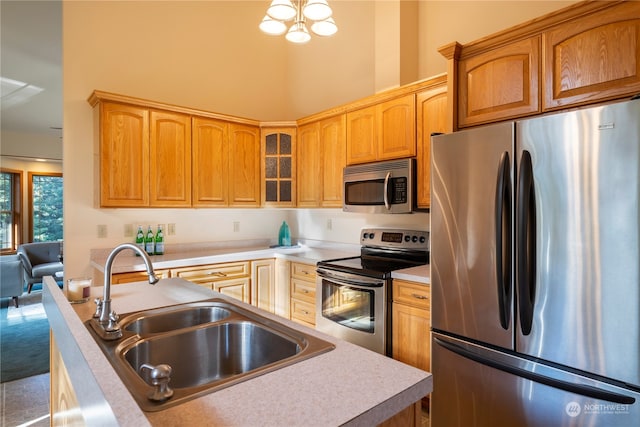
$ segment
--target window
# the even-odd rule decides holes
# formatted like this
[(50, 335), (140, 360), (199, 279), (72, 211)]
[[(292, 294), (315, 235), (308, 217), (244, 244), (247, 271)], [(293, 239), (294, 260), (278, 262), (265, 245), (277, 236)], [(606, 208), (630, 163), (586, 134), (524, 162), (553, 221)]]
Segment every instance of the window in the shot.
[(63, 181), (62, 174), (58, 173), (43, 173), (29, 172), (29, 195), (30, 241), (37, 242), (63, 240)]
[(0, 172), (0, 252), (3, 253), (15, 252), (20, 241), (21, 219), (21, 191), (22, 173), (19, 171), (15, 171), (3, 168)]

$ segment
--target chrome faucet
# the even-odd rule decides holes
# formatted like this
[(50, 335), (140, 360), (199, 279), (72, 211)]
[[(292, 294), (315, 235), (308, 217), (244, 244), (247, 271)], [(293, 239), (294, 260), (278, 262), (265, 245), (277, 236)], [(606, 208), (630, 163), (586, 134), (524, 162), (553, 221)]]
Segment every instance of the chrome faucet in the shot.
[(119, 317), (116, 312), (111, 310), (111, 300), (110, 296), (111, 278), (111, 272), (114, 259), (117, 254), (123, 250), (130, 249), (140, 255), (145, 264), (150, 284), (155, 284), (159, 280), (156, 276), (153, 269), (152, 263), (146, 252), (133, 244), (125, 243), (119, 245), (112, 250), (107, 258), (104, 271), (104, 293), (101, 301), (99, 297), (95, 301), (97, 308), (95, 313), (91, 322), (92, 327), (101, 338), (107, 340), (114, 340), (122, 337), (122, 332), (118, 323)]

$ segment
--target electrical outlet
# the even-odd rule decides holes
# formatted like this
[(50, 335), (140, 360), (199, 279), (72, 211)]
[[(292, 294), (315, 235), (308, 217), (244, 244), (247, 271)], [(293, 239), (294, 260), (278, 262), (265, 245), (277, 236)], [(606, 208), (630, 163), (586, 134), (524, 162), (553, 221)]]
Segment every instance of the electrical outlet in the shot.
[(240, 230), (240, 222), (238, 221), (234, 221), (233, 224), (233, 232), (239, 232)]
[(107, 236), (107, 225), (103, 224), (99, 224), (98, 226), (97, 224), (97, 237), (100, 238), (106, 238)]
[(327, 230), (332, 230), (332, 219), (327, 219), (326, 226)]
[(167, 225), (167, 230), (166, 228), (167, 235), (175, 235), (175, 223), (170, 223), (168, 224)]
[(125, 224), (124, 227), (124, 237), (133, 237), (134, 233), (133, 226), (132, 224)]

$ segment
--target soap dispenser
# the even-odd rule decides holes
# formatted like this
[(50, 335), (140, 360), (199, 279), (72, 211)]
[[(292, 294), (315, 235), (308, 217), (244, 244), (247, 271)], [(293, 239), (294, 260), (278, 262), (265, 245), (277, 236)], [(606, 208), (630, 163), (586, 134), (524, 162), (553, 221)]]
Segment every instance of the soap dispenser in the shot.
[(283, 221), (279, 231), (278, 245), (281, 246), (291, 246), (291, 240), (290, 231), (288, 225), (285, 220)]

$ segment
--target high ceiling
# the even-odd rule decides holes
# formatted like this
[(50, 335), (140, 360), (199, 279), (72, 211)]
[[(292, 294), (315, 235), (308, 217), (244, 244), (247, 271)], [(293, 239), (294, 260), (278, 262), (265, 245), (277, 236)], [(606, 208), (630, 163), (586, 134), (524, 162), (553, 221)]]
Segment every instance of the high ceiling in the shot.
[(49, 139), (53, 136), (62, 136), (62, 50), (62, 2), (56, 1), (0, 0), (0, 75), (2, 79), (2, 86), (0, 104), (0, 124), (3, 132), (36, 134), (46, 135)]

